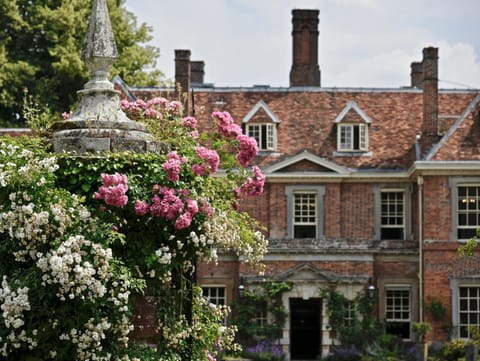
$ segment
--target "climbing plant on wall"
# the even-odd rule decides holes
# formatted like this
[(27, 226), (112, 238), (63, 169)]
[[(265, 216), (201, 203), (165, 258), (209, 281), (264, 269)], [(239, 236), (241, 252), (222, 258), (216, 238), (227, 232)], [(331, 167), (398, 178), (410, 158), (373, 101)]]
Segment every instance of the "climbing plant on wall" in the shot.
[(49, 358), (59, 360), (126, 360), (134, 355), (128, 351), (129, 333), (132, 327), (130, 315), (132, 294), (147, 292), (164, 302), (158, 310), (157, 356), (159, 360), (212, 360), (215, 349), (236, 349), (233, 340), (235, 329), (223, 326), (220, 322), (229, 311), (222, 307), (212, 307), (203, 299), (195, 286), (194, 272), (197, 260), (216, 262), (219, 251), (226, 250), (236, 253), (253, 267), (262, 268), (261, 262), (267, 243), (255, 221), (237, 209), (240, 198), (262, 194), (264, 179), (259, 168), (250, 165), (258, 150), (254, 140), (244, 135), (228, 113), (212, 113), (214, 127), (208, 137), (198, 133), (195, 118), (183, 117), (180, 103), (156, 97), (150, 101), (123, 102), (122, 106), (132, 119), (145, 122), (165, 152), (160, 154), (123, 153), (98, 155), (52, 154), (47, 140), (38, 138), (0, 140), (0, 270), (1, 276), (0, 305), (4, 311), (0, 318), (0, 353), (9, 359), (44, 360)]

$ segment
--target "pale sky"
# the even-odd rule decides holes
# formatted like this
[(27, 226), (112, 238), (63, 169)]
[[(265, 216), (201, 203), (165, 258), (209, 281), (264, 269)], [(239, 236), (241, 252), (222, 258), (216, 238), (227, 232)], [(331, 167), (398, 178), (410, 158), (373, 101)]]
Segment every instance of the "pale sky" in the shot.
[(410, 65), (412, 61), (422, 61), (422, 48), (429, 46), (439, 47), (439, 88), (480, 88), (480, 0), (126, 0), (126, 8), (136, 15), (139, 23), (145, 22), (153, 28), (152, 44), (160, 49), (160, 56), (156, 67), (164, 72), (167, 79), (174, 78), (174, 49), (191, 49), (191, 60), (203, 60), (205, 64), (205, 82), (220, 86), (240, 86), (269, 85), (273, 87), (289, 87), (289, 74), (292, 60), (291, 9), (319, 9), (319, 64), (321, 72), (321, 86), (326, 87), (379, 87), (396, 88), (410, 85)]

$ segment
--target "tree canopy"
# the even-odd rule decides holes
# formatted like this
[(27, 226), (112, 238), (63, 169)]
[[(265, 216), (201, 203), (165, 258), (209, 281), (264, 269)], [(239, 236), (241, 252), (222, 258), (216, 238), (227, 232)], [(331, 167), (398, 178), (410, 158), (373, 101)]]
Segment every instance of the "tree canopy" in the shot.
[[(76, 92), (81, 89), (88, 79), (88, 70), (80, 57), (92, 4), (92, 0), (0, 0), (0, 86), (0, 126), (25, 127), (22, 117), (22, 103), (25, 87), (34, 96), (37, 104), (51, 111), (56, 115), (69, 110), (77, 99)], [(120, 75), (127, 83), (142, 86), (152, 86), (158, 83), (162, 73), (158, 70), (153, 70), (160, 50), (147, 44), (151, 37), (152, 28), (143, 23), (139, 25), (134, 14), (125, 9), (125, 0), (107, 0), (110, 16), (120, 58), (114, 65), (110, 76)]]

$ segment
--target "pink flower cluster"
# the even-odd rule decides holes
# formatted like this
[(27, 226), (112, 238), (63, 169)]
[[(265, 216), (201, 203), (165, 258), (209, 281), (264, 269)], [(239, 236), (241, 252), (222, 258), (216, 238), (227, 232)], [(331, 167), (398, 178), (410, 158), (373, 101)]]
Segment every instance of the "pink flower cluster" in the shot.
[(139, 116), (142, 116), (147, 119), (163, 119), (163, 112), (169, 112), (176, 115), (181, 115), (182, 106), (180, 102), (176, 101), (171, 102), (166, 99), (162, 97), (157, 97), (149, 100), (145, 102), (145, 101), (141, 99), (137, 99), (131, 103), (127, 100), (121, 100), (120, 103), (121, 109), (129, 116), (135, 118)]
[(188, 158), (184, 157), (180, 157), (176, 151), (172, 151), (168, 153), (168, 157), (167, 161), (163, 164), (163, 168), (167, 171), (168, 179), (173, 182), (178, 181), (180, 177), (181, 165), (182, 163), (186, 163)]
[(117, 173), (111, 175), (103, 173), (101, 174), (103, 186), (102, 184), (97, 192), (94, 193), (94, 199), (102, 199), (106, 204), (111, 205), (115, 207), (122, 207), (126, 205), (128, 201), (128, 197), (125, 195), (128, 190), (128, 179), (126, 175)]
[(196, 146), (196, 153), (201, 159), (205, 160), (208, 164), (196, 164), (192, 165), (192, 170), (195, 174), (203, 176), (207, 174), (211, 174), (215, 173), (218, 169), (220, 163), (220, 159), (218, 154), (215, 150), (211, 150), (205, 147), (201, 146)]
[[(145, 201), (137, 200), (134, 205), (136, 215), (143, 216), (149, 213), (150, 214), (155, 217), (163, 218), (171, 221), (175, 220), (175, 228), (179, 230), (187, 228), (190, 226), (194, 216), (200, 211), (196, 200), (188, 198), (189, 190), (176, 191), (175, 189), (156, 185), (154, 188), (154, 193), (150, 204)], [(202, 212), (208, 215), (203, 209), (205, 205), (202, 205)]]
[(265, 177), (258, 166), (253, 166), (252, 169), (254, 173), (254, 177), (248, 177), (246, 182), (237, 190), (237, 194), (239, 197), (246, 196), (257, 196), (263, 193), (265, 180)]
[(219, 133), (229, 139), (236, 139), (239, 144), (239, 152), (237, 155), (237, 160), (243, 167), (247, 167), (253, 158), (255, 158), (258, 153), (258, 147), (255, 139), (246, 135), (244, 135), (241, 127), (234, 123), (233, 119), (228, 112), (213, 112), (212, 116), (217, 123)]
[(228, 112), (213, 112), (212, 117), (216, 120), (219, 133), (227, 138), (231, 139), (235, 139), (237, 136), (242, 134), (242, 128), (236, 124), (231, 116)]
[(197, 122), (196, 118), (195, 118), (191, 116), (188, 116), (183, 118), (183, 127), (188, 128), (195, 129), (197, 126)]
[(239, 142), (239, 146), (240, 150), (236, 157), (238, 161), (243, 167), (247, 167), (251, 161), (255, 158), (258, 153), (258, 148), (257, 143), (255, 139), (242, 134), (236, 137), (237, 141)]

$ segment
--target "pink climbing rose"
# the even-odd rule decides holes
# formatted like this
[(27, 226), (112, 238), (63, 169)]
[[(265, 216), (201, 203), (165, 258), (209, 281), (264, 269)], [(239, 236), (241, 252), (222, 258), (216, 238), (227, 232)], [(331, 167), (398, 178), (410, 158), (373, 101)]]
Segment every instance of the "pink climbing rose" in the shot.
[(94, 192), (94, 198), (104, 200), (106, 204), (111, 205), (115, 207), (122, 207), (126, 205), (128, 201), (128, 196), (125, 195), (128, 190), (128, 179), (126, 175), (118, 173), (112, 174), (113, 175), (102, 173), (101, 175), (103, 184), (99, 188), (98, 192)]

